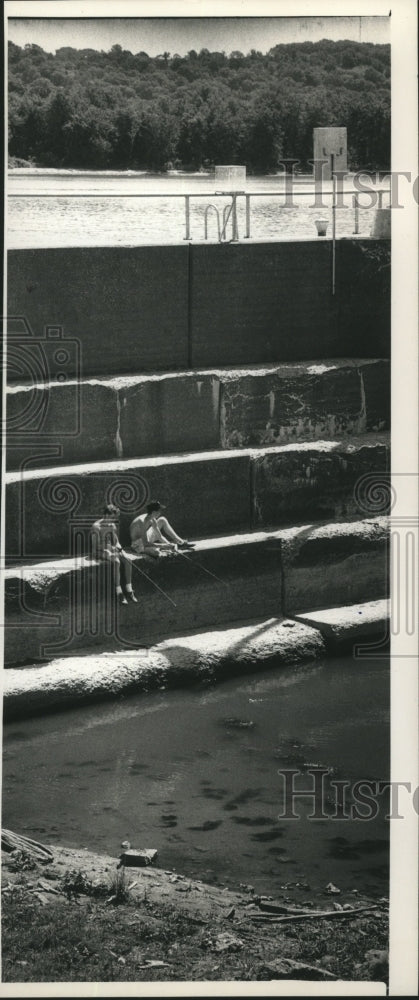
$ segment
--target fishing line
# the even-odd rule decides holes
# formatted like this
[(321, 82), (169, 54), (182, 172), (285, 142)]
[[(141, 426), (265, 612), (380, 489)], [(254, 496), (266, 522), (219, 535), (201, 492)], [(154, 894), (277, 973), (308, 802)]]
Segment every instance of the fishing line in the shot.
[(138, 566), (133, 560), (131, 565), (154, 586), (175, 608), (177, 607), (176, 603), (172, 599), (162, 588), (158, 585), (142, 570)]
[(204, 572), (219, 582), (226, 587), (230, 588), (231, 585), (207, 569), (195, 560), (192, 561), (185, 552), (178, 551), (178, 554), (182, 555), (190, 564), (193, 567), (198, 567)]

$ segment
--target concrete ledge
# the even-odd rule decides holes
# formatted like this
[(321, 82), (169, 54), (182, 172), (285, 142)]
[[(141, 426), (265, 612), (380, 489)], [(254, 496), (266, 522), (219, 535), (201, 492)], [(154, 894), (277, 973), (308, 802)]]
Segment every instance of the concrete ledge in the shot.
[(25, 460), (36, 454), (37, 466), (142, 457), (221, 448), (267, 447), (302, 441), (328, 440), (388, 429), (390, 417), (389, 361), (384, 360), (331, 359), (327, 360), (233, 369), (216, 368), (174, 373), (139, 375), (32, 383), (9, 386), (7, 392), (8, 469), (21, 468)]
[[(252, 495), (255, 526), (277, 526), (298, 522), (304, 519), (346, 521), (368, 511), (359, 504), (365, 501), (362, 490), (357, 491), (357, 484), (366, 476), (374, 476), (379, 483), (389, 466), (389, 446), (385, 435), (364, 436), (338, 442), (321, 441), (289, 445), (275, 451), (268, 450), (252, 460)], [(383, 507), (382, 513), (388, 512)]]
[(373, 503), (360, 505), (355, 488), (358, 480), (367, 473), (376, 475), (378, 483), (388, 467), (388, 444), (386, 435), (363, 436), (339, 442), (309, 442), (262, 449), (243, 449), (90, 464), (11, 472), (7, 474), (6, 540), (8, 557), (14, 559), (22, 555), (28, 558), (67, 556), (75, 551), (75, 534), (84, 536), (82, 551), (86, 550), (89, 527), (102, 509), (106, 498), (121, 507), (121, 542), (129, 544), (129, 524), (151, 495), (169, 505), (169, 517), (180, 534), (191, 539), (271, 526), (275, 528), (293, 524), (300, 519), (349, 519), (376, 513)]
[(223, 623), (244, 621), (268, 615), (298, 614), (318, 608), (352, 604), (386, 596), (388, 589), (388, 519), (383, 518), (343, 524), (305, 525), (272, 532), (257, 532), (202, 540), (187, 557), (180, 555), (153, 563), (149, 560), (139, 560), (139, 568), (147, 573), (149, 580), (134, 574), (138, 603), (119, 609), (113, 608), (111, 583), (106, 566), (84, 558), (63, 560), (11, 567), (5, 570), (5, 661), (10, 665), (85, 652), (93, 647), (97, 650), (125, 650), (191, 629), (214, 627)]
[(158, 560), (136, 560), (132, 578), (139, 604), (115, 607), (113, 585), (108, 566), (83, 559), (8, 569), (5, 581), (5, 664), (12, 664), (72, 655), (92, 649), (129, 651), (140, 644), (158, 641), (162, 636), (178, 634), (186, 630), (216, 626), (225, 622), (244, 621), (265, 615), (280, 615), (282, 602), (280, 540), (237, 536), (228, 544), (201, 546), (199, 551)]
[(162, 686), (175, 686), (212, 678), (221, 678), (236, 673), (252, 672), (269, 666), (309, 661), (325, 654), (325, 645), (319, 631), (303, 624), (272, 618), (243, 626), (185, 636), (160, 642), (148, 649), (57, 659), (44, 666), (7, 670), (4, 675), (3, 688), (3, 702), (5, 717), (11, 718), (65, 708), (78, 703), (114, 697), (123, 692), (147, 690)]
[(352, 643), (355, 639), (378, 635), (386, 638), (388, 634), (390, 615), (390, 601), (382, 598), (382, 600), (336, 608), (336, 607), (294, 615), (295, 620), (317, 629), (328, 644), (337, 645)]
[(381, 517), (352, 523), (339, 523), (307, 528), (302, 527), (283, 541), (282, 550), (283, 584), (283, 613), (295, 615), (307, 611), (366, 602), (374, 595), (374, 599), (386, 598), (389, 592), (389, 523), (387, 518)]

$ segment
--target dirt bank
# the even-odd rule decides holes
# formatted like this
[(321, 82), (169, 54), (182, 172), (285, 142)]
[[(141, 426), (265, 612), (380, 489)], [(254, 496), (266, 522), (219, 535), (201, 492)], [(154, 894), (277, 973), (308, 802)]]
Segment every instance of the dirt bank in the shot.
[[(385, 981), (388, 922), (388, 900), (371, 900), (354, 891), (346, 893), (325, 888), (318, 898), (303, 899), (298, 908), (288, 895), (286, 885), (278, 898), (257, 897), (251, 886), (242, 886), (239, 892), (212, 886), (154, 866), (117, 868), (119, 859), (53, 846), (48, 859), (35, 858), (23, 850), (3, 852), (2, 931), (4, 982), (57, 982), (254, 981), (279, 979)], [(332, 916), (318, 916), (318, 911), (328, 912)]]

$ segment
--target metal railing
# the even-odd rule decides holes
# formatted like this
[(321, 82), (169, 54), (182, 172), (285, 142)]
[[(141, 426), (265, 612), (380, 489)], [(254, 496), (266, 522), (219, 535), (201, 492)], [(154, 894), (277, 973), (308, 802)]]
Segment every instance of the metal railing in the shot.
[[(292, 197), (315, 198), (312, 208), (325, 209), (322, 199), (331, 198), (333, 240), (336, 236), (336, 213), (339, 209), (348, 208), (343, 202), (344, 196), (351, 196), (354, 213), (354, 235), (359, 235), (359, 213), (364, 207), (361, 200), (362, 196), (375, 194), (378, 199), (377, 208), (383, 208), (383, 195), (391, 195), (391, 187), (378, 188), (374, 187), (358, 192), (351, 189), (338, 189), (335, 179), (331, 190), (301, 190), (297, 188), (289, 189), (285, 186), (283, 190), (245, 192), (217, 191), (195, 192), (186, 194), (182, 192), (127, 192), (123, 193), (111, 192), (8, 192), (8, 197), (13, 199), (32, 198), (50, 198), (105, 199), (109, 198), (164, 199), (184, 199), (184, 211), (185, 241), (192, 241), (191, 228), (191, 205), (192, 199), (200, 200), (205, 199), (209, 200), (204, 213), (204, 239), (208, 239), (208, 218), (211, 209), (215, 212), (217, 223), (217, 234), (219, 242), (226, 240), (227, 225), (231, 219), (232, 229), (231, 243), (239, 240), (237, 209), (237, 198), (245, 198), (245, 230), (244, 239), (251, 239), (251, 198), (267, 198), (284, 200), (284, 208), (291, 207), (298, 208)], [(232, 202), (224, 206), (221, 225), (219, 210), (213, 203), (214, 197), (230, 197)], [(319, 194), (321, 203), (317, 203)]]

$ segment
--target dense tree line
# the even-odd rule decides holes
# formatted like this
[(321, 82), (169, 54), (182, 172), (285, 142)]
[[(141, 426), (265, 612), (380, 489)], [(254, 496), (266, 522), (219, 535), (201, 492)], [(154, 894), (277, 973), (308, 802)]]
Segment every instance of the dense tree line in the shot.
[(138, 169), (161, 170), (170, 166), (197, 169), (216, 163), (242, 163), (253, 173), (275, 170), (280, 159), (298, 159), (305, 170), (313, 153), (312, 129), (317, 126), (347, 125), (350, 168), (386, 169), (390, 167), (390, 46), (325, 40), (274, 46), (266, 55), (254, 50), (247, 54), (191, 50), (185, 57), (165, 52), (153, 58), (141, 51), (135, 55), (115, 44), (109, 52), (62, 47), (54, 55), (35, 45), (18, 46), (9, 42), (9, 154), (41, 166), (95, 169)]

